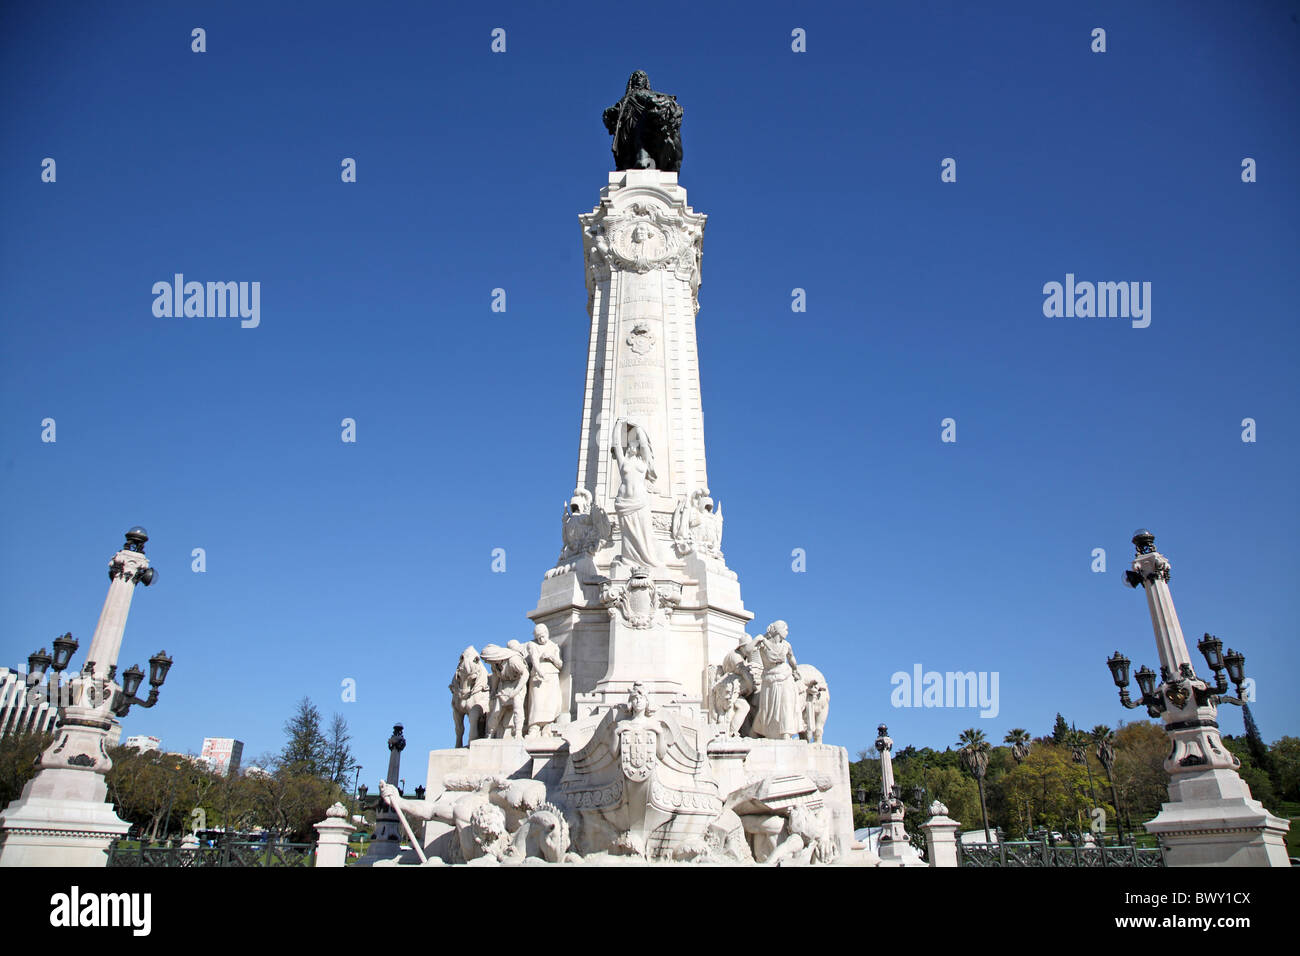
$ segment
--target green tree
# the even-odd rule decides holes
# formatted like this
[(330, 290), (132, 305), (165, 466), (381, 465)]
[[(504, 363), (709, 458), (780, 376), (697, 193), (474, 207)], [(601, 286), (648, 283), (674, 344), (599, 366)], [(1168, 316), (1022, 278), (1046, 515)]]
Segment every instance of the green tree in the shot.
[(217, 776), (190, 756), (156, 751), (141, 752), (133, 748), (117, 747), (108, 752), (113, 765), (107, 776), (109, 796), (121, 818), (133, 824), (143, 839), (155, 840), (190, 829), (191, 811), (202, 803), (204, 795), (216, 784)]
[(1093, 740), (1089, 735), (1072, 727), (1066, 737), (1065, 742), (1070, 751), (1073, 760), (1084, 767), (1088, 782), (1088, 793), (1091, 799), (1091, 807), (1099, 806), (1096, 795), (1088, 749)]
[(37, 761), (41, 754), (53, 741), (55, 735), (46, 733), (17, 733), (0, 737), (0, 809), (19, 797), (24, 786), (38, 772)]
[(1117, 728), (1115, 741), (1116, 757), (1114, 773), (1120, 801), (1124, 808), (1126, 829), (1135, 833), (1142, 822), (1152, 819), (1159, 811), (1161, 804), (1168, 799), (1168, 776), (1164, 768), (1164, 761), (1169, 751), (1169, 739), (1160, 723), (1149, 721), (1137, 721), (1121, 725)]
[(358, 765), (350, 747), (351, 736), (346, 720), (339, 714), (335, 713), (332, 718), (326, 749), (326, 763), (330, 779), (341, 787), (346, 788), (351, 781), (352, 772)]
[(896, 767), (896, 778), (903, 790), (904, 797), (908, 798), (912, 788), (918, 785), (926, 786), (925, 805), (917, 812), (907, 818), (906, 823), (909, 833), (915, 833), (917, 827), (929, 817), (928, 808), (929, 801), (938, 800), (949, 808), (948, 815), (966, 828), (979, 826), (981, 819), (980, 801), (976, 782), (956, 767), (926, 767), (923, 774), (918, 762), (914, 760), (900, 768)]
[(1245, 702), (1242, 706), (1243, 719), (1246, 731), (1246, 737), (1253, 764), (1268, 774), (1274, 787), (1280, 782), (1275, 770), (1269, 749), (1265, 743), (1254, 719), (1249, 702)]
[(331, 781), (314, 774), (293, 772), (288, 765), (283, 765), (273, 773), (245, 775), (253, 810), (252, 816), (258, 824), (280, 837), (293, 842), (309, 842), (314, 836), (313, 825), (325, 818), (326, 811), (334, 802), (343, 798), (340, 788)]
[(321, 713), (310, 700), (305, 697), (299, 703), (297, 712), (285, 725), (284, 729), (288, 739), (278, 759), (279, 767), (291, 777), (302, 774), (329, 779), (332, 775), (332, 769), (329, 764), (329, 745), (321, 729)]
[(1278, 780), (1278, 790), (1282, 799), (1289, 801), (1300, 801), (1300, 738), (1292, 736), (1285, 736), (1274, 742), (1271, 749)]
[(1124, 837), (1124, 831), (1121, 818), (1122, 811), (1113, 771), (1116, 758), (1115, 746), (1116, 734), (1108, 725), (1100, 724), (1095, 726), (1090, 733), (1095, 749), (1095, 754), (1105, 770), (1115, 812), (1114, 819), (1118, 836), (1122, 843)]
[(1250, 789), (1253, 798), (1260, 801), (1267, 809), (1277, 804), (1277, 798), (1270, 776), (1265, 768), (1259, 765), (1248, 738), (1226, 735), (1221, 738), (1227, 747), (1242, 763), (1237, 772)]
[(1086, 792), (1087, 781), (1084, 769), (1074, 761), (1068, 749), (1047, 746), (1036, 748), (1001, 781), (1001, 789), (1008, 807), (1017, 808), (1008, 828), (1019, 834), (1038, 827), (1061, 830), (1078, 828), (1082, 823), (1079, 795)]
[(1061, 714), (1057, 712), (1051, 736), (1053, 742), (1058, 746), (1066, 743), (1070, 731), (1070, 727)]

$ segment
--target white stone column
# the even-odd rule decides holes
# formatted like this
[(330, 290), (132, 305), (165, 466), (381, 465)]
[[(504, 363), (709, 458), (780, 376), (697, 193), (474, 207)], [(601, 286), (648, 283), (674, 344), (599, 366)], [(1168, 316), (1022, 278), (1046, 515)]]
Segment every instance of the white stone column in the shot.
[(613, 171), (594, 211), (581, 216), (592, 326), (576, 485), (593, 491), (596, 504), (611, 513), (619, 479), (609, 455), (613, 424), (623, 416), (645, 427), (653, 444), (658, 476), (650, 489), (653, 508), (670, 516), (678, 499), (707, 484), (695, 325), (705, 216), (688, 206), (686, 190), (677, 183), (677, 173), (650, 169)]
[(1154, 692), (1172, 748), (1163, 766), (1169, 776), (1169, 800), (1154, 819), (1143, 826), (1159, 837), (1166, 851), (1166, 866), (1289, 866), (1285, 843), (1289, 822), (1270, 813), (1252, 795), (1237, 771), (1241, 762), (1223, 745), (1217, 720), (1218, 699), (1214, 687), (1196, 676), (1169, 589), (1172, 565), (1156, 550), (1151, 532), (1141, 531), (1132, 539), (1138, 553), (1124, 579), (1132, 587), (1144, 588), (1160, 661), (1160, 682)]
[(930, 807), (931, 816), (921, 827), (927, 841), (927, 862), (930, 867), (959, 867), (959, 861), (957, 844), (959, 823), (947, 816), (948, 808), (939, 801), (934, 801)]
[(357, 828), (347, 820), (347, 811), (342, 804), (336, 802), (327, 812), (326, 819), (314, 825), (318, 833), (316, 860), (315, 867), (345, 867), (350, 834)]
[(94, 676), (107, 677), (109, 669), (117, 663), (127, 618), (136, 584), (151, 579), (145, 576), (150, 563), (142, 551), (124, 549), (115, 554), (109, 565), (110, 585), (87, 655), (85, 669)]
[[(753, 615), (742, 603), (737, 575), (726, 566), (721, 547), (721, 512), (709, 496), (696, 329), (705, 215), (692, 209), (676, 173), (649, 168), (611, 171), (596, 208), (580, 216), (590, 321), (575, 496), (589, 496), (572, 528), (603, 528), (607, 535), (580, 556), (567, 549), (543, 582), (539, 601), (529, 618), (547, 625), (565, 660), (561, 680), (576, 720), (593, 708), (626, 700), (629, 665), (657, 702), (678, 696), (698, 702), (705, 696), (704, 673), (740, 642)], [(646, 486), (656, 548), (664, 566), (652, 570), (655, 583), (673, 590), (680, 611), (650, 633), (623, 634), (607, 615), (600, 588), (609, 577), (626, 584), (630, 573), (626, 564), (612, 561), (622, 548), (615, 503), (621, 477), (609, 451), (619, 418), (640, 425), (651, 440), (656, 476)], [(649, 639), (661, 646), (647, 650), (636, 645)]]

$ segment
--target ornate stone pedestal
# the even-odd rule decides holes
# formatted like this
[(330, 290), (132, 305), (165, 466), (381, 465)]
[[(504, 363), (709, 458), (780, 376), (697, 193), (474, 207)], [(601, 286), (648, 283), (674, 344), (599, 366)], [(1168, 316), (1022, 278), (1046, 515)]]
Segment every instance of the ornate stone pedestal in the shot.
[(102, 745), (114, 723), (104, 698), (102, 706), (71, 706), (64, 708), (55, 744), (41, 756), (41, 772), (26, 784), (20, 797), (0, 812), (0, 867), (40, 866), (106, 866), (108, 845), (127, 833), (130, 825), (117, 816), (107, 798), (106, 772), (112, 766)]
[(930, 807), (930, 817), (921, 827), (927, 840), (927, 864), (932, 867), (959, 867), (959, 860), (957, 842), (960, 824), (947, 816), (948, 808), (939, 801), (934, 801)]
[(1290, 822), (1271, 813), (1252, 797), (1248, 787), (1236, 772), (1219, 768), (1177, 775), (1170, 783), (1170, 802), (1164, 803), (1158, 816), (1144, 825), (1146, 829), (1160, 838), (1167, 866), (1289, 866), (1285, 837)]

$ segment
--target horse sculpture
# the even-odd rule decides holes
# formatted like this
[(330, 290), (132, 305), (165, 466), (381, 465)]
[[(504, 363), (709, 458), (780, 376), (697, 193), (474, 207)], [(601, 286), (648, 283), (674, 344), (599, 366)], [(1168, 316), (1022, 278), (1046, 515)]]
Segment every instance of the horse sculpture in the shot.
[(451, 685), (453, 718), (456, 731), (456, 748), (465, 746), (465, 722), (467, 717), (469, 726), (468, 738), (470, 742), (486, 736), (486, 724), (489, 707), (489, 689), (488, 672), (474, 646), (469, 646), (461, 655)]

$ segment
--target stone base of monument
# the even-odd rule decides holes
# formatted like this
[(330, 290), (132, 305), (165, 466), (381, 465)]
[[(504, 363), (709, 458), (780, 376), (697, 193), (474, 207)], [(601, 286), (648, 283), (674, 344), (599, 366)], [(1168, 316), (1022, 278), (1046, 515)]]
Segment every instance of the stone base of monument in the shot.
[(104, 867), (107, 863), (107, 850), (112, 842), (126, 834), (130, 825), (116, 816), (112, 805), (106, 802), (107, 786), (103, 775), (78, 769), (47, 768), (26, 784), (20, 798), (9, 805), (0, 816), (0, 867), (56, 866), (83, 867)]
[(882, 839), (878, 847), (879, 865), (883, 867), (924, 867), (928, 864), (923, 860), (912, 845), (906, 841), (896, 841)]
[(397, 814), (381, 802), (376, 814), (376, 822), (373, 839), (369, 842), (365, 853), (352, 865), (357, 866), (372, 866), (399, 856), (404, 852), (401, 847), (406, 838)]
[(1285, 838), (1290, 822), (1271, 813), (1251, 796), (1248, 785), (1235, 772), (1222, 769), (1208, 769), (1201, 773), (1182, 773), (1170, 783), (1171, 801), (1163, 804), (1158, 816), (1144, 825), (1147, 831), (1158, 836), (1165, 851), (1165, 866), (1289, 866)]
[[(877, 858), (854, 841), (847, 751), (842, 747), (789, 740), (729, 737), (698, 738), (709, 723), (694, 724), (688, 715), (657, 711), (653, 735), (635, 736), (643, 727), (615, 708), (563, 726), (565, 737), (478, 740), (463, 748), (430, 751), (427, 792), (447, 796), (467, 792), (478, 780), (535, 781), (544, 787), (545, 802), (558, 808), (568, 820), (572, 851), (594, 863), (664, 863), (691, 859), (720, 820), (735, 820), (737, 839), (747, 840), (750, 859), (740, 861), (702, 856), (697, 862), (764, 862), (788, 831), (786, 821), (792, 806), (807, 809), (826, 829), (838, 864), (877, 865)], [(433, 860), (464, 862), (457, 827), (450, 819), (433, 819), (426, 823), (424, 852)], [(629, 755), (626, 760), (605, 745), (605, 733), (632, 732), (621, 739), (626, 753), (634, 740), (661, 737), (669, 741), (657, 754)], [(690, 773), (683, 760), (694, 737), (698, 764)], [(674, 741), (684, 742), (678, 754), (673, 752)], [(409, 852), (397, 862), (414, 862)], [(536, 807), (524, 806), (521, 815)]]
[(373, 866), (394, 859), (412, 851), (403, 851), (400, 841), (394, 840), (377, 840), (370, 841), (367, 845), (366, 852), (352, 865), (363, 867)]

